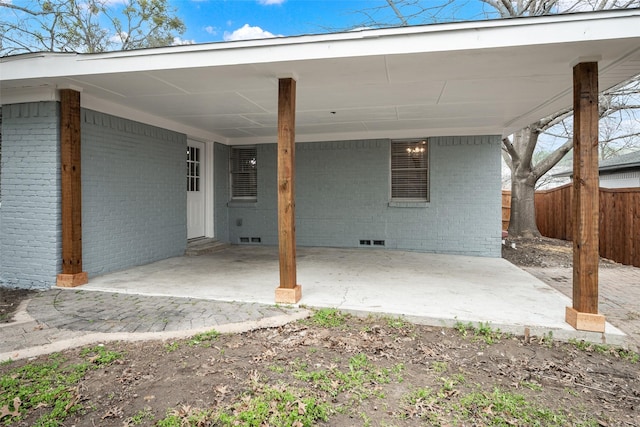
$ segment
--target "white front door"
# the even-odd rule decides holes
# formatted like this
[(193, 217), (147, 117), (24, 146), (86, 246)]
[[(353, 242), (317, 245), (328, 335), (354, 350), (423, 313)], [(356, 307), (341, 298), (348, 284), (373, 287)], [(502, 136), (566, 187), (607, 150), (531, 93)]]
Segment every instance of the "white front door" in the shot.
[(191, 239), (205, 236), (205, 186), (206, 182), (204, 178), (205, 163), (205, 144), (200, 142), (189, 140), (187, 150), (187, 238)]

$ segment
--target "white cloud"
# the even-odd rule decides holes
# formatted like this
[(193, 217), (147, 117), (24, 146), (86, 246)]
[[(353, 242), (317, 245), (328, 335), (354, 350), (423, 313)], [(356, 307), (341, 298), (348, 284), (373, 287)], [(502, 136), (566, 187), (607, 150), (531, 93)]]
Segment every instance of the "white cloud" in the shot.
[(258, 0), (258, 3), (261, 5), (269, 6), (270, 5), (279, 5), (283, 4), (286, 0)]
[(105, 6), (110, 7), (112, 6), (126, 4), (126, 0), (103, 0), (101, 3)]
[(261, 39), (278, 37), (282, 37), (282, 35), (275, 35), (271, 33), (256, 26), (255, 27), (245, 24), (244, 26), (232, 32), (225, 31), (224, 36), (224, 40), (227, 41), (248, 40)]
[(121, 32), (115, 34), (108, 39), (112, 43), (122, 44), (127, 38), (129, 33), (125, 32)]
[(195, 40), (186, 40), (182, 39), (179, 37), (174, 37), (172, 44), (172, 46), (187, 45), (189, 45), (196, 44)]
[(217, 29), (215, 27), (211, 26), (207, 26), (206, 28), (205, 26), (205, 30), (208, 34), (215, 35), (217, 34)]

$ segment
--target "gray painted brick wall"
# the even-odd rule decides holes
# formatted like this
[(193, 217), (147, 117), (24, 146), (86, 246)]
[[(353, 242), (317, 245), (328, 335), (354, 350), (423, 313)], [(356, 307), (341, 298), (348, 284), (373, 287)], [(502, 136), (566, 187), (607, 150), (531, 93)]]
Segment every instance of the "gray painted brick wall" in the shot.
[(186, 135), (89, 110), (82, 109), (82, 175), (83, 269), (93, 276), (184, 254), (186, 243)]
[(3, 106), (2, 135), (2, 204), (0, 208), (0, 280), (7, 286), (34, 289), (45, 289), (53, 286), (61, 267), (61, 222), (60, 199), (59, 107), (57, 102), (39, 102)]
[(214, 218), (214, 234), (217, 240), (229, 242), (229, 212), (227, 208), (227, 203), (229, 200), (230, 189), (229, 184), (229, 160), (230, 150), (229, 146), (217, 143), (214, 143), (214, 209), (215, 213)]
[[(500, 253), (501, 236), (500, 159), (500, 138), (496, 136), (450, 137), (430, 138), (430, 203), (417, 208), (410, 205), (390, 206), (390, 140), (349, 141), (296, 144), (296, 225), (297, 243), (302, 246), (359, 247), (360, 239), (385, 241), (385, 248), (456, 254), (498, 257)], [(276, 144), (257, 146), (258, 166), (258, 197), (256, 203), (228, 203), (229, 240), (237, 244), (241, 237), (261, 237), (262, 244), (277, 245)], [(218, 171), (215, 178), (223, 179), (222, 174)], [(228, 165), (225, 183), (228, 187)]]

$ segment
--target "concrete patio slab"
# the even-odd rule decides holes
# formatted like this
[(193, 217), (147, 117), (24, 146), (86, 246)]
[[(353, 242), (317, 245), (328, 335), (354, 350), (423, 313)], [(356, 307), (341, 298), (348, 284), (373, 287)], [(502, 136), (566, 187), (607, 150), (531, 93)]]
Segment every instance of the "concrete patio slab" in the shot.
[[(330, 307), (358, 313), (380, 313), (395, 316), (404, 316), (413, 321), (433, 325), (451, 326), (458, 322), (489, 322), (492, 327), (518, 334), (529, 333), (539, 336), (550, 333), (557, 339), (575, 338), (624, 346), (624, 333), (608, 323), (604, 334), (576, 331), (565, 322), (565, 308), (571, 305), (570, 299), (533, 276), (501, 258), (486, 258), (371, 249), (312, 248), (298, 247), (298, 283), (302, 285), (302, 305), (313, 307)], [(179, 257), (93, 278), (81, 289), (157, 296), (166, 296), (273, 304), (279, 277), (277, 247), (233, 246), (221, 252), (194, 257)]]

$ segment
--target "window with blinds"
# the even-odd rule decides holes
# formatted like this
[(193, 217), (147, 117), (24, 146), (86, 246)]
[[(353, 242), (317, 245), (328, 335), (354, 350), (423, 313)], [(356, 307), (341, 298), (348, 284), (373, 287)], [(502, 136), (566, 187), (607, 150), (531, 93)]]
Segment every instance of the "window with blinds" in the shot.
[(425, 139), (417, 140), (405, 140), (391, 141), (391, 194), (392, 200), (404, 200), (425, 201), (429, 201), (428, 158), (428, 141)]
[(243, 200), (257, 200), (257, 151), (255, 147), (232, 147), (230, 152), (231, 190), (231, 198)]

